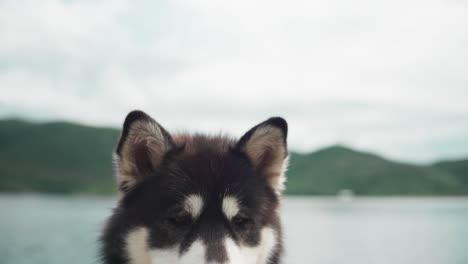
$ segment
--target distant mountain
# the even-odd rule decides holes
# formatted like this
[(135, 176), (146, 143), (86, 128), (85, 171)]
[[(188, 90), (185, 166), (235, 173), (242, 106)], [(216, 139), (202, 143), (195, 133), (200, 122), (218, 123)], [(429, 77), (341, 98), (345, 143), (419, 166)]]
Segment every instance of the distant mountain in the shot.
[[(39, 124), (16, 120), (0, 120), (0, 191), (19, 192), (88, 193), (113, 193), (115, 188), (112, 168), (111, 153), (119, 134), (119, 130), (107, 128), (97, 128), (62, 122)], [(359, 152), (343, 146), (333, 146), (308, 154), (292, 153), (287, 185), (287, 194), (333, 195), (341, 190), (349, 189), (361, 195), (468, 195), (468, 160), (438, 162), (429, 166), (424, 166), (391, 161), (370, 153)]]
[[(333, 146), (308, 154), (292, 154), (288, 185), (289, 193), (298, 194), (334, 194), (343, 189), (349, 189), (358, 194), (367, 195), (428, 195), (432, 194), (449, 195), (468, 194), (468, 182), (461, 182), (458, 177), (450, 171), (440, 167), (416, 165), (391, 161), (370, 153), (360, 152), (341, 146)], [(461, 174), (467, 174), (468, 170), (460, 171)]]
[(112, 176), (112, 163), (111, 153), (119, 134), (116, 129), (96, 128), (61, 122), (38, 124), (15, 120), (0, 121), (0, 191), (26, 191), (49, 192), (75, 192), (110, 193), (114, 188), (114, 182)]
[(468, 185), (468, 159), (463, 159), (465, 160), (448, 161), (444, 161), (438, 162), (434, 164), (434, 167), (444, 171), (450, 172), (451, 173), (457, 177), (459, 181), (465, 185)]

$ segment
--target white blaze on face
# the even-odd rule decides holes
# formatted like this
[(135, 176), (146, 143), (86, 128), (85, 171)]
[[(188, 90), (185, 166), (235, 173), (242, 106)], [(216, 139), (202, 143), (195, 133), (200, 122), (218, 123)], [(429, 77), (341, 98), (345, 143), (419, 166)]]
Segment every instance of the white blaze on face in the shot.
[(230, 220), (235, 216), (237, 215), (240, 209), (238, 201), (234, 196), (225, 196), (222, 203), (222, 209), (225, 216)]
[(178, 261), (173, 263), (186, 264), (205, 263), (206, 246), (205, 245), (202, 241), (198, 240), (197, 240), (192, 243), (192, 244), (187, 251), (183, 253)]
[(203, 209), (203, 204), (204, 206), (203, 200), (201, 196), (196, 194), (193, 194), (186, 197), (184, 204), (184, 209), (191, 214), (191, 215), (194, 219), (198, 217), (201, 213)]
[(261, 232), (261, 237), (259, 245), (252, 247), (244, 246), (242, 245), (238, 246), (231, 238), (227, 238), (225, 242), (227, 254), (229, 259), (228, 264), (266, 264), (274, 250), (277, 243), (276, 238), (275, 231), (269, 227), (264, 227)]
[(205, 263), (205, 256), (206, 248), (204, 244), (199, 240), (195, 240), (192, 244), (187, 251), (180, 255), (179, 254), (178, 247), (173, 248), (169, 249), (154, 249), (150, 251), (152, 262), (151, 260), (151, 264), (166, 264), (170, 263), (179, 264), (192, 264)]
[[(149, 249), (149, 230), (144, 227), (139, 227), (129, 231), (126, 241), (126, 246), (127, 254), (131, 264), (163, 264), (167, 263), (182, 264), (191, 264), (206, 263), (207, 245), (200, 239), (195, 240), (186, 251), (180, 254), (178, 245), (168, 248), (161, 249), (157, 248)], [(257, 246), (251, 247), (242, 244), (238, 244), (231, 238), (227, 236), (224, 240), (224, 245), (227, 255), (227, 261), (221, 264), (263, 264), (267, 263), (273, 252), (277, 244), (277, 233), (272, 227), (265, 227), (261, 230), (260, 241)], [(200, 195), (192, 194), (187, 197), (184, 202), (184, 209), (188, 212), (195, 218), (199, 217), (202, 212), (204, 204)], [(227, 196), (223, 198), (222, 209), (226, 217), (230, 220), (239, 213), (240, 208), (238, 200), (233, 196)], [(221, 263), (209, 263), (212, 264), (219, 264)]]
[[(164, 264), (168, 263), (181, 264), (192, 264), (205, 263), (206, 247), (204, 243), (200, 240), (194, 241), (187, 251), (180, 255), (178, 246), (165, 249), (148, 249), (148, 229), (141, 227), (130, 232), (127, 238), (127, 252), (131, 264)], [(277, 243), (275, 230), (269, 227), (264, 227), (261, 232), (261, 236), (259, 245), (252, 247), (238, 245), (230, 238), (226, 238), (224, 245), (227, 253), (228, 259), (224, 264), (266, 264), (274, 250)], [(212, 264), (219, 264), (217, 263), (209, 263)]]

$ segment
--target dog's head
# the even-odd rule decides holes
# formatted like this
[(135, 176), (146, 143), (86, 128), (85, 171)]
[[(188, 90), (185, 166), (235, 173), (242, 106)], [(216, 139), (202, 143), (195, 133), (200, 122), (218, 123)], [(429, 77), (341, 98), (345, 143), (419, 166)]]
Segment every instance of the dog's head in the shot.
[(104, 243), (104, 255), (111, 259), (113, 251), (121, 250), (120, 254), (115, 254), (115, 262), (119, 258), (126, 263), (248, 263), (277, 263), (281, 249), (281, 232), (278, 213), (279, 201), (283, 188), (287, 163), (287, 122), (281, 118), (272, 118), (254, 127), (238, 140), (222, 136), (186, 135), (172, 135), (148, 115), (140, 111), (134, 111), (129, 114), (124, 123), (123, 130), (114, 155), (120, 199), (103, 237)]

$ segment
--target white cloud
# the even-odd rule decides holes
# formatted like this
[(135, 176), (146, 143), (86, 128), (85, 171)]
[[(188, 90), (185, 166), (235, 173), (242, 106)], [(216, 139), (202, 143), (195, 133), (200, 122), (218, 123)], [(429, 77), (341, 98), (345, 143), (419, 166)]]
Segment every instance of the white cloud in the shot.
[(220, 128), (240, 134), (251, 125), (271, 115), (284, 115), (291, 123), (291, 146), (295, 149), (306, 151), (328, 144), (339, 142), (379, 152), (394, 158), (425, 161), (437, 158), (467, 155), (468, 151), (454, 145), (468, 140), (468, 75), (466, 62), (468, 58), (468, 4), (458, 1), (367, 1), (322, 0), (310, 1), (240, 1), (224, 2), (211, 0), (197, 1), (113, 1), (9, 0), (0, 2), (0, 115), (5, 116), (16, 115), (38, 119), (68, 119), (91, 124), (118, 125), (127, 111), (136, 108), (146, 109), (168, 127), (212, 131)]

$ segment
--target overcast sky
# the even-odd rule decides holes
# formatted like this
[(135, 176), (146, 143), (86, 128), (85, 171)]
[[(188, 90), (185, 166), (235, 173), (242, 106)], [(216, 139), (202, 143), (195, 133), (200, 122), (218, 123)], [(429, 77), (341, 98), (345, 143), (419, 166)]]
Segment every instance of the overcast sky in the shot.
[(331, 144), (340, 143), (363, 150), (374, 151), (393, 159), (420, 162), (428, 162), (436, 159), (468, 156), (468, 2), (461, 0), (438, 1), (434, 0), (317, 0), (259, 1), (247, 0), (225, 1), (214, 0), (136, 1), (107, 0), (103, 1), (3, 0), (0, 4), (0, 117), (19, 117), (34, 120), (66, 120), (95, 125), (119, 126), (129, 110), (138, 108), (146, 111), (170, 130), (185, 129), (192, 131), (226, 131), (238, 136), (253, 125), (273, 115), (284, 116), (290, 123), (290, 145), (293, 150), (309, 151)]

